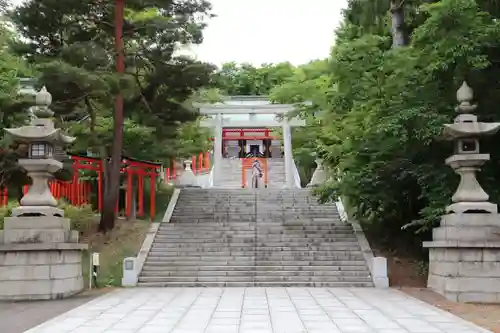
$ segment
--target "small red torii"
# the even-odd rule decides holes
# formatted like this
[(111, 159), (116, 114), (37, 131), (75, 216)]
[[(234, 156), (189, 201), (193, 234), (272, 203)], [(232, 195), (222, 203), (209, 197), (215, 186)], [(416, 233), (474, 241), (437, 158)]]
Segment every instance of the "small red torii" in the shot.
[[(150, 218), (154, 219), (156, 212), (156, 177), (159, 176), (162, 164), (154, 162), (140, 160), (124, 156), (122, 159), (122, 164), (120, 172), (127, 175), (126, 199), (125, 206), (125, 213), (128, 218), (132, 215), (133, 187), (133, 179), (134, 175), (138, 177), (138, 216), (144, 216), (144, 199), (143, 195), (144, 189), (144, 178), (150, 177)], [(68, 154), (73, 162), (72, 166), (73, 172), (72, 187), (74, 191), (71, 196), (72, 203), (78, 204), (80, 203), (78, 187), (79, 181), (79, 170), (89, 170), (96, 171), (98, 176), (98, 191), (97, 195), (98, 211), (102, 212), (103, 180), (103, 172), (102, 159), (74, 154)], [(116, 210), (118, 212), (119, 202), (116, 203)]]

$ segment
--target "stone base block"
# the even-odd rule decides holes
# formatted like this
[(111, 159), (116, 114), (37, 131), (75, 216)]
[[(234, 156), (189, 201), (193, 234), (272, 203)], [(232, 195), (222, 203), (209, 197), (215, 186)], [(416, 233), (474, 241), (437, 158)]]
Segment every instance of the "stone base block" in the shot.
[(77, 231), (71, 231), (69, 219), (54, 216), (44, 217), (46, 216), (41, 217), (19, 216), (21, 217), (11, 217), (5, 218), (4, 230), (1, 234), (0, 243), (6, 244), (21, 243), (19, 244), (30, 243), (77, 243), (79, 235)]
[(43, 300), (64, 298), (75, 294), (83, 290), (82, 261), (82, 251), (87, 246), (82, 244), (17, 244), (7, 245), (0, 245), (0, 300)]
[(3, 244), (14, 244), (37, 243), (78, 243), (79, 234), (77, 231), (65, 230), (33, 230), (29, 229), (25, 230), (20, 229), (18, 230), (7, 230), (3, 231)]
[(446, 207), (446, 213), (454, 213), (459, 214), (479, 212), (487, 212), (493, 214), (498, 214), (498, 209), (497, 205), (492, 203), (486, 202), (457, 202)]
[(460, 302), (500, 303), (500, 243), (478, 244), (476, 248), (473, 244), (459, 244), (451, 242), (447, 244), (442, 242), (430, 242), (423, 245), (429, 248), (429, 264), (428, 287), (438, 293), (453, 301)]
[(33, 217), (24, 216), (22, 217), (6, 217), (4, 220), (4, 230), (25, 229), (36, 229), (51, 230), (55, 229), (70, 230), (70, 220), (66, 218), (58, 217), (43, 217), (45, 216)]
[(60, 209), (56, 207), (48, 206), (21, 206), (12, 209), (12, 217), (25, 216), (25, 217), (32, 216), (42, 216), (53, 217), (51, 216), (60, 217), (64, 217), (64, 210)]

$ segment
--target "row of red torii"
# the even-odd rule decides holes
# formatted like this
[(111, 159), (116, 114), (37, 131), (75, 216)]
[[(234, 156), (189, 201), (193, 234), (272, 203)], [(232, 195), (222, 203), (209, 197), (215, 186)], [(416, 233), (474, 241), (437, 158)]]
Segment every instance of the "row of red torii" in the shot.
[[(101, 159), (85, 156), (73, 155), (69, 155), (72, 161), (73, 176), (71, 181), (66, 181), (54, 180), (50, 182), (50, 188), (53, 195), (56, 199), (64, 199), (74, 206), (79, 206), (91, 203), (91, 197), (92, 187), (90, 182), (79, 177), (81, 170), (93, 171), (97, 173), (97, 209), (101, 213), (103, 202), (103, 168)], [(137, 209), (136, 216), (140, 217), (144, 216), (144, 184), (149, 177), (150, 198), (149, 217), (154, 220), (156, 212), (156, 185), (157, 177), (160, 177), (162, 172), (162, 164), (153, 162), (124, 157), (122, 161), (121, 173), (126, 175), (125, 198), (125, 217), (132, 217), (133, 203), (134, 198), (133, 189), (134, 178), (137, 178)], [(197, 174), (209, 172), (210, 168), (210, 157), (209, 153), (201, 153), (191, 158), (193, 172)], [(164, 182), (169, 183), (175, 181), (177, 173), (174, 162), (172, 166), (164, 169)], [(7, 205), (9, 200), (8, 189), (0, 189), (0, 207)], [(116, 203), (116, 210), (118, 213), (119, 207), (119, 202)], [(26, 184), (24, 190), (25, 194), (29, 188)]]

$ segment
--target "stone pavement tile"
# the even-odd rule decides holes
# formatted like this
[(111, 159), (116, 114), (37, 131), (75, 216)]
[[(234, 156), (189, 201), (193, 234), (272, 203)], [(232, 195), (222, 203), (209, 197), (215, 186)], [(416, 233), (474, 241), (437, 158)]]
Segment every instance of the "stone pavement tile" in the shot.
[(227, 326), (229, 325), (220, 325), (222, 326), (214, 325), (210, 325), (206, 328), (205, 333), (238, 333), (239, 331), (239, 326), (237, 325)]
[(193, 333), (408, 333), (480, 333), (487, 332), (450, 314), (412, 298), (398, 291), (389, 289), (350, 288), (174, 288), (136, 288), (123, 290), (97, 299), (27, 332), (32, 333)]

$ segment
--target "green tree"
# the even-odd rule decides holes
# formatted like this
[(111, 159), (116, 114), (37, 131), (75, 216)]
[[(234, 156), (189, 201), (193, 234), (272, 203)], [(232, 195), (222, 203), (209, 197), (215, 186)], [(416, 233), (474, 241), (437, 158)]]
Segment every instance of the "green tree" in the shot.
[(247, 63), (239, 64), (234, 63), (226, 63), (222, 65), (221, 69), (216, 72), (213, 80), (215, 86), (221, 90), (225, 95), (267, 95), (273, 87), (277, 86), (284, 82), (286, 78), (292, 76), (294, 71), (294, 66), (287, 62), (275, 64), (263, 64), (259, 68)]
[(18, 168), (16, 163), (17, 159), (25, 153), (24, 147), (15, 145), (4, 136), (3, 129), (22, 125), (28, 118), (28, 109), (33, 103), (33, 99), (28, 96), (22, 96), (18, 94), (19, 84), (19, 78), (32, 73), (23, 59), (13, 54), (10, 45), (13, 39), (13, 35), (5, 24), (0, 24), (0, 134), (0, 189), (11, 186), (18, 187), (26, 180), (24, 173)]
[(290, 116), (302, 118), (306, 123), (305, 127), (293, 129), (292, 142), (294, 157), (298, 165), (299, 172), (304, 185), (308, 183), (316, 166), (315, 161), (316, 157), (322, 155), (321, 147), (319, 138), (323, 122), (322, 118), (323, 112), (329, 108), (330, 82), (328, 61), (326, 60), (317, 60), (297, 67), (294, 71), (293, 75), (288, 78), (282, 84), (271, 89), (270, 97), (272, 101), (284, 104), (293, 104), (297, 103), (301, 106)]
[[(53, 95), (55, 112), (62, 121), (73, 121), (89, 117), (89, 135), (85, 136), (88, 146), (96, 150), (105, 162), (110, 154), (110, 146), (102, 146), (97, 127), (106, 127), (106, 121), (102, 126), (97, 122), (112, 118), (114, 96), (121, 93), (124, 97), (125, 124), (136, 133), (144, 133), (147, 127), (152, 131), (145, 144), (157, 140), (162, 143), (176, 139), (179, 134), (178, 127), (180, 123), (195, 120), (198, 114), (185, 107), (184, 102), (198, 89), (209, 84), (210, 76), (214, 68), (210, 65), (185, 58), (176, 58), (173, 54), (179, 44), (200, 43), (205, 19), (210, 16), (208, 1), (187, 0), (176, 2), (165, 0), (152, 2), (147, 0), (126, 0), (123, 37), (126, 71), (120, 75), (115, 74), (114, 3), (100, 0), (85, 0), (77, 3), (64, 1), (44, 0), (31, 0), (16, 8), (10, 15), (24, 38), (16, 47), (16, 52), (37, 65), (41, 73), (40, 80)], [(114, 203), (118, 192), (119, 180), (116, 174), (110, 175), (111, 165), (106, 163), (105, 209), (102, 213), (100, 227), (103, 232), (114, 227)], [(137, 145), (137, 141), (125, 140), (124, 152), (138, 150), (126, 145)]]
[[(410, 18), (409, 48), (392, 48), (391, 36), (377, 29), (375, 20), (370, 30), (360, 23), (360, 17), (350, 8), (345, 12), (350, 14), (338, 32), (338, 41), (333, 49), (330, 64), (331, 86), (336, 88), (331, 97), (329, 111), (325, 113), (321, 139), (327, 164), (335, 173), (332, 181), (321, 190), (323, 199), (343, 196), (351, 213), (367, 226), (377, 226), (381, 237), (390, 237), (391, 242), (402, 241), (407, 247), (412, 243), (420, 249), (420, 239), (401, 229), (412, 227), (412, 231), (427, 232), (438, 220), (457, 185), (457, 177), (444, 163), (445, 158), (453, 153), (451, 143), (440, 140), (443, 124), (453, 122), (456, 91), (465, 78), (475, 90), (481, 119), (498, 121), (499, 117), (496, 107), (500, 101), (494, 93), (499, 87), (498, 77), (500, 68), (498, 57), (500, 28), (498, 18), (498, 8), (493, 5), (493, 1), (455, 0), (442, 0), (431, 4), (426, 1), (412, 1), (405, 14)], [(495, 201), (499, 198), (498, 186), (500, 177), (497, 166), (500, 151), (490, 144), (494, 139), (483, 141), (485, 151), (491, 152), (492, 160), (481, 175), (485, 187)]]

